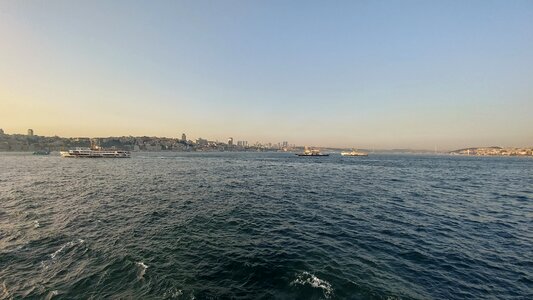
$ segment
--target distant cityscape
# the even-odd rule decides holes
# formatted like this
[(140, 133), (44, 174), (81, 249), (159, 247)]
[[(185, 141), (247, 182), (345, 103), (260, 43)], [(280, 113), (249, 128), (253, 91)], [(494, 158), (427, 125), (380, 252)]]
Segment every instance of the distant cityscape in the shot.
[[(274, 143), (266, 143), (256, 142), (252, 144), (245, 140), (236, 140), (230, 136), (226, 141), (210, 140), (202, 138), (188, 139), (186, 134), (182, 133), (179, 138), (139, 136), (141, 137), (128, 136), (96, 138), (82, 137), (68, 138), (56, 136), (40, 136), (35, 134), (33, 129), (28, 129), (26, 134), (7, 134), (0, 128), (0, 151), (4, 152), (11, 151), (17, 152), (46, 150), (47, 151), (57, 151), (80, 147), (90, 147), (93, 143), (104, 148), (134, 151), (155, 151), (198, 152), (237, 151), (269, 151), (296, 152), (304, 150), (304, 146), (298, 146), (285, 141)], [(446, 152), (439, 152), (427, 150), (398, 149), (380, 150), (359, 149), (367, 152), (380, 153), (406, 153), (419, 154), (430, 153), (475, 156), (533, 156), (533, 147), (525, 148), (508, 148), (492, 146), (494, 147), (479, 147), (467, 148)], [(324, 150), (339, 151), (345, 150), (349, 148), (341, 148), (319, 147)]]
[(461, 155), (484, 156), (533, 156), (533, 148), (505, 148), (499, 147), (493, 146), (495, 147), (488, 147), (468, 148), (452, 151), (449, 153), (456, 155)]
[(183, 132), (179, 138), (157, 137), (151, 137), (145, 136), (137, 137), (129, 136), (97, 138), (80, 137), (72, 138), (39, 136), (35, 134), (33, 129), (28, 129), (26, 135), (22, 134), (7, 134), (0, 128), (0, 151), (37, 151), (41, 150), (56, 151), (79, 147), (88, 147), (92, 144), (96, 144), (104, 148), (129, 150), (132, 151), (295, 151), (301, 148), (290, 144), (286, 141), (275, 143), (266, 143), (256, 142), (252, 144), (245, 140), (234, 140), (233, 136), (224, 141), (215, 141), (202, 138), (198, 138), (193, 140), (187, 138), (186, 134)]

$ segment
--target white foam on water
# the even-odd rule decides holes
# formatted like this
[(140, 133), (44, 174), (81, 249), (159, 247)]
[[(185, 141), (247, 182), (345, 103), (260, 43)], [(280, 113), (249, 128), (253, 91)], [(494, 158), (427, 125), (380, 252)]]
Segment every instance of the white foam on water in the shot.
[(36, 220), (32, 223), (34, 224), (34, 228), (39, 228), (40, 226), (39, 221)]
[(50, 292), (45, 299), (47, 300), (51, 299), (55, 296), (59, 294), (60, 293), (56, 290), (54, 290)]
[(50, 255), (52, 259), (55, 259), (56, 256), (62, 252), (63, 252), (63, 251), (66, 247), (71, 245), (72, 242), (69, 242), (69, 243), (62, 245), (60, 249), (56, 250), (55, 252)]
[(183, 291), (181, 289), (173, 288), (164, 293), (163, 298), (176, 298), (176, 299), (183, 295)]
[(145, 273), (147, 268), (149, 267), (142, 262), (136, 262), (136, 265), (139, 266), (140, 269), (138, 278), (141, 279), (142, 279)]
[(54, 259), (65, 250), (65, 249), (70, 248), (78, 244), (83, 244), (85, 241), (83, 239), (79, 239), (76, 241), (71, 241), (61, 246), (60, 248), (50, 255), (52, 259)]
[(332, 288), (330, 283), (317, 277), (314, 275), (308, 272), (303, 272), (297, 276), (295, 280), (291, 282), (291, 285), (297, 285), (295, 284), (305, 285), (309, 285), (314, 288), (318, 288), (322, 289), (323, 293), (326, 298), (330, 298), (330, 297), (333, 293), (333, 288)]

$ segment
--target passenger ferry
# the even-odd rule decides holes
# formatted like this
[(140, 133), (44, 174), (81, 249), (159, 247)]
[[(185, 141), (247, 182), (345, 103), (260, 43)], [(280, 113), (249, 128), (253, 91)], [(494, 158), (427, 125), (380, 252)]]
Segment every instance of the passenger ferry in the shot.
[(300, 156), (314, 156), (312, 157), (321, 156), (329, 156), (329, 154), (323, 154), (317, 149), (308, 149), (306, 146), (305, 149), (303, 153), (298, 153), (295, 155)]
[(355, 150), (350, 151), (352, 152), (341, 152), (341, 155), (344, 156), (368, 156), (368, 153), (355, 151)]
[(130, 158), (131, 156), (130, 151), (109, 149), (103, 149), (94, 145), (90, 148), (76, 148), (72, 150), (64, 151), (60, 151), (60, 156), (68, 158)]

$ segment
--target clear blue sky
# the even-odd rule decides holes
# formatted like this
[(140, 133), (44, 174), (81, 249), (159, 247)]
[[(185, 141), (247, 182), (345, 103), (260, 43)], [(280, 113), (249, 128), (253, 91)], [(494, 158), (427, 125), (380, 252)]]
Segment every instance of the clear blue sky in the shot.
[(28, 127), (43, 135), (86, 136), (137, 135), (178, 136), (184, 131), (190, 136), (224, 140), (231, 135), (237, 140), (260, 141), (287, 141), (298, 144), (371, 148), (394, 148), (401, 147), (450, 149), (469, 146), (497, 145), (508, 146), (533, 146), (533, 1), (167, 1), (0, 1), (0, 127), (8, 132), (24, 132)]

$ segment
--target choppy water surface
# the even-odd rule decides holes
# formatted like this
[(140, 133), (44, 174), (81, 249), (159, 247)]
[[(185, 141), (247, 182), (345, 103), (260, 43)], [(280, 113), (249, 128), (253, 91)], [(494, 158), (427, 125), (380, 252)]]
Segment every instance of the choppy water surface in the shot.
[(245, 299), (387, 299), (500, 298), (531, 299), (533, 282), (533, 159), (435, 156), (377, 156), (350, 158), (336, 156), (313, 158), (274, 153), (185, 153), (149, 154), (135, 153), (132, 159), (62, 159), (56, 156), (38, 157), (28, 155), (0, 154), (0, 298), (155, 298), (200, 299), (236, 298)]

